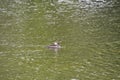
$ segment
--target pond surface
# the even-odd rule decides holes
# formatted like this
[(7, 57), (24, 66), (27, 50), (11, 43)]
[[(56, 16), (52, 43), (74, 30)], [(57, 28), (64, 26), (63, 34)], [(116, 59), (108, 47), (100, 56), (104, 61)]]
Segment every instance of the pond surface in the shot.
[[(1, 0), (0, 3), (0, 80), (120, 80), (120, 0), (48, 0), (50, 1), (44, 0)], [(57, 50), (51, 50), (46, 47), (55, 41), (60, 42), (62, 48)]]

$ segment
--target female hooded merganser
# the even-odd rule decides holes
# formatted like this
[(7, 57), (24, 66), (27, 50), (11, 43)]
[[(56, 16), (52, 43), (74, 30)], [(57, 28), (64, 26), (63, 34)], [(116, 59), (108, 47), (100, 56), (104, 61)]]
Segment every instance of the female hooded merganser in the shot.
[(48, 48), (52, 48), (56, 49), (61, 48), (61, 47), (58, 42), (54, 42), (54, 43), (48, 46)]

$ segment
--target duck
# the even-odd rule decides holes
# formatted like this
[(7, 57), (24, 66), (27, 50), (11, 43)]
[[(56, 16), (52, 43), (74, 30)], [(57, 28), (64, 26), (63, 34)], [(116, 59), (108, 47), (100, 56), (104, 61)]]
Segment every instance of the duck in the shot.
[(54, 42), (54, 43), (48, 46), (48, 48), (50, 48), (57, 49), (62, 47), (60, 45), (59, 42)]

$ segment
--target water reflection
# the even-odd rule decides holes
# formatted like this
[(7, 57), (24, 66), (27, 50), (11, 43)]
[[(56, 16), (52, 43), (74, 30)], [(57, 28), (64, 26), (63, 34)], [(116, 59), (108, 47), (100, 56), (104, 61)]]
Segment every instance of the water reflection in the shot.
[(47, 48), (50, 50), (54, 51), (55, 53), (59, 53), (57, 52), (61, 49), (59, 48)]
[[(120, 35), (119, 37), (120, 26), (119, 22), (120, 20), (120, 16), (119, 1), (115, 0), (49, 0), (51, 1), (43, 0), (34, 0), (36, 1), (28, 0), (24, 1), (18, 0), (2, 0), (0, 3), (0, 43), (0, 79), (5, 80), (11, 79), (12, 80), (20, 80), (18, 79), (25, 80), (64, 80), (119, 80), (120, 76), (119, 74), (120, 60), (119, 52), (120, 52), (119, 48), (120, 44)], [(45, 49), (47, 44), (57, 40), (62, 42), (62, 48), (49, 48)]]

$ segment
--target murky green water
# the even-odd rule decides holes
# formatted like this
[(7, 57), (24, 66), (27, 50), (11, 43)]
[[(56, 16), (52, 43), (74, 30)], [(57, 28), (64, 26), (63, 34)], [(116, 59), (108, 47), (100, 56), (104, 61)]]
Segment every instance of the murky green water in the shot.
[[(40, 0), (42, 1), (36, 0), (1, 0), (0, 3), (0, 80), (120, 80), (120, 0), (63, 0), (65, 1), (59, 0)], [(60, 41), (62, 48), (57, 51), (47, 49), (46, 46), (50, 44), (55, 41)]]

